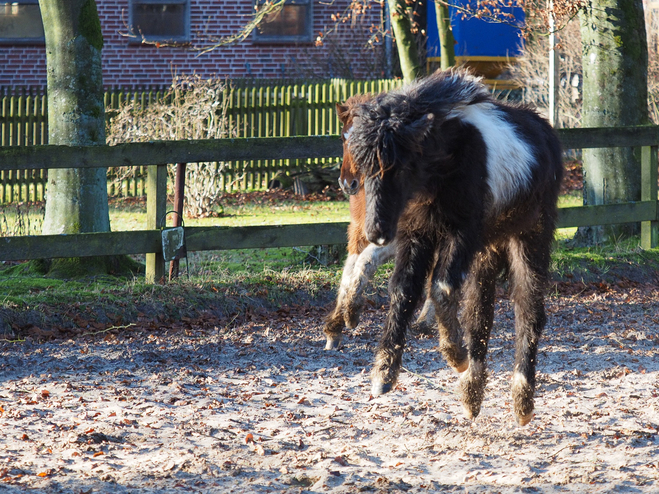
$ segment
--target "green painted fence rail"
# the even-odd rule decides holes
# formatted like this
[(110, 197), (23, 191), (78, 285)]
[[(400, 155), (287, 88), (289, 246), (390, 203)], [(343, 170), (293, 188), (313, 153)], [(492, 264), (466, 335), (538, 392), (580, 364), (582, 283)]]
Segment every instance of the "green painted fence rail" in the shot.
[[(0, 237), (0, 261), (63, 257), (130, 254), (147, 254), (147, 280), (153, 282), (162, 278), (165, 272), (157, 220), (166, 212), (167, 173), (165, 163), (239, 159), (244, 160), (327, 158), (338, 158), (341, 153), (341, 143), (337, 136), (314, 136), (281, 138), (252, 138), (192, 141), (165, 141), (104, 146), (75, 147), (57, 146), (0, 147), (0, 171), (12, 169), (27, 170), (46, 168), (129, 166), (147, 166), (147, 222), (145, 230), (140, 231), (38, 236)], [(656, 248), (659, 237), (658, 165), (659, 125), (610, 129), (565, 129), (558, 132), (565, 148), (581, 148), (635, 146), (642, 147), (642, 201), (619, 204), (565, 208), (559, 210), (558, 228), (636, 222), (642, 222), (642, 248)], [(346, 223), (237, 227), (189, 227), (185, 229), (188, 251), (216, 250), (338, 244), (346, 243)]]

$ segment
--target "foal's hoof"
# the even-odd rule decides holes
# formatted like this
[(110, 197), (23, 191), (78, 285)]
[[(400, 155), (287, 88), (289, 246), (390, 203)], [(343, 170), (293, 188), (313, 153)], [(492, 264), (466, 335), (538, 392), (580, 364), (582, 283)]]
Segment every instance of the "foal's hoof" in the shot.
[(459, 373), (462, 373), (468, 370), (469, 366), (469, 359), (465, 359), (464, 361), (457, 363), (453, 366), (454, 370)]
[(341, 334), (333, 336), (327, 335), (325, 350), (338, 350), (341, 346), (342, 336)]
[(360, 317), (362, 310), (361, 306), (358, 307), (354, 306), (350, 306), (345, 309), (344, 316), (344, 321), (347, 328), (352, 329), (356, 328), (359, 323)]
[(472, 404), (467, 404), (463, 403), (463, 410), (465, 415), (468, 419), (472, 420), (476, 419), (480, 412), (481, 407), (480, 404), (476, 405)]
[(371, 390), (371, 394), (374, 398), (390, 391), (394, 388), (392, 383), (385, 383), (378, 380), (373, 380)]
[(433, 336), (436, 332), (436, 327), (430, 324), (424, 320), (419, 320), (411, 325), (411, 331), (415, 334), (420, 334), (428, 336)]
[(520, 415), (516, 416), (516, 419), (519, 426), (525, 426), (533, 419), (535, 414), (532, 412), (521, 417)]
[(449, 365), (459, 373), (465, 372), (469, 367), (469, 357), (466, 349), (463, 345), (447, 344), (440, 342), (440, 350), (446, 361)]

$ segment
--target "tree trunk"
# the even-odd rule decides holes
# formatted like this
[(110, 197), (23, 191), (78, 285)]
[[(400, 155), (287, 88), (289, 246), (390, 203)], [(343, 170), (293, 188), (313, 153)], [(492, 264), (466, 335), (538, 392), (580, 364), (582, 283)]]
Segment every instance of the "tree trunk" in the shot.
[[(46, 41), (49, 144), (62, 145), (105, 145), (105, 124), (101, 60), (103, 41), (100, 24), (94, 0), (39, 0)], [(43, 234), (71, 234), (91, 232), (105, 232), (110, 230), (107, 191), (106, 169), (49, 169), (48, 176), (46, 208)], [(105, 264), (100, 260), (87, 259), (67, 262), (84, 269)], [(58, 261), (52, 265), (62, 264)]]
[(440, 47), (441, 67), (442, 70), (446, 70), (455, 65), (455, 40), (452, 31), (448, 4), (438, 0), (435, 4), (435, 8), (438, 31), (438, 35)]
[[(583, 72), (583, 127), (604, 127), (648, 124), (647, 99), (647, 69), (648, 57), (645, 25), (642, 0), (590, 0), (580, 15), (583, 50), (582, 54)], [(584, 184), (584, 205), (597, 205), (641, 200), (640, 150), (629, 148), (605, 148), (583, 150)], [(591, 244), (627, 237), (638, 232), (638, 224), (605, 226), (581, 228), (576, 238), (580, 243)]]
[(412, 30), (411, 20), (409, 16), (407, 3), (403, 0), (388, 0), (391, 22), (395, 39), (400, 62), (401, 69), (405, 83), (408, 83), (423, 74), (423, 70), (420, 61), (416, 43)]

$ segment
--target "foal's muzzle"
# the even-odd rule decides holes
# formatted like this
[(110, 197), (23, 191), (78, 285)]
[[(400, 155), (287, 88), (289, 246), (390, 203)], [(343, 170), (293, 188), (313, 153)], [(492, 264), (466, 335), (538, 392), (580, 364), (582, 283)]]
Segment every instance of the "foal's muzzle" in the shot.
[(349, 183), (347, 179), (342, 180), (339, 176), (339, 185), (343, 192), (349, 195), (354, 195), (358, 192), (359, 188), (359, 181), (355, 178)]

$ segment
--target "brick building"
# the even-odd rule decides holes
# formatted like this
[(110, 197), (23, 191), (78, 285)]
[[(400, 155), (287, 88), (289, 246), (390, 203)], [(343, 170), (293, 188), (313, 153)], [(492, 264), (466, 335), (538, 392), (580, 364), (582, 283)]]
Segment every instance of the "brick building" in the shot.
[[(171, 84), (173, 74), (197, 74), (203, 77), (240, 78), (319, 78), (338, 77), (371, 78), (384, 76), (383, 48), (381, 42), (372, 39), (382, 21), (381, 4), (372, 2), (363, 15), (359, 15), (350, 21), (336, 25), (332, 17), (345, 11), (351, 0), (288, 0), (280, 13), (272, 16), (244, 40), (201, 53), (200, 49), (211, 46), (211, 40), (235, 35), (247, 24), (255, 10), (254, 0), (96, 0), (104, 37), (103, 60), (104, 86), (109, 87), (135, 87)], [(46, 87), (45, 49), (38, 0), (0, 0), (0, 86), (27, 86)], [(321, 31), (329, 33), (320, 47), (315, 41)]]

